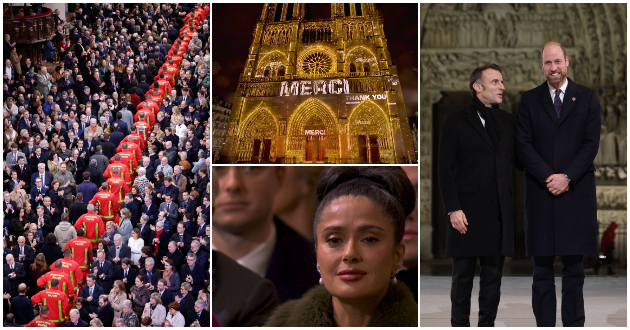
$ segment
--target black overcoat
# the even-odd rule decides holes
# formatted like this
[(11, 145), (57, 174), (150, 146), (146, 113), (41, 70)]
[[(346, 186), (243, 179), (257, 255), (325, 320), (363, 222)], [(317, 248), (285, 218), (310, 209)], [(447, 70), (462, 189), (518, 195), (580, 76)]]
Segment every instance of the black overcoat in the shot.
[(514, 252), (514, 243), (512, 165), (514, 158), (514, 116), (496, 107), (488, 108), (488, 113), (493, 117), (499, 132), (499, 141), (497, 149), (493, 144), (474, 107), (470, 105), (464, 109), (450, 113), (445, 118), (439, 149), (438, 178), (443, 199), (445, 215), (453, 211), (462, 210), (467, 218), (468, 224), (466, 234), (461, 234), (450, 225), (450, 217), (446, 216), (444, 221), (448, 221), (446, 255), (451, 257), (496, 256), (512, 256)]
[[(547, 82), (536, 88), (522, 94), (519, 104), (515, 128), (517, 154), (525, 169), (525, 210), (526, 252), (528, 256), (551, 256), (597, 254), (597, 210), (595, 180), (593, 161), (598, 151), (601, 125), (600, 103), (594, 90), (579, 85), (569, 79), (564, 98), (560, 119), (556, 114)], [(545, 181), (550, 174), (567, 174), (571, 180), (568, 192), (555, 196), (548, 191)]]

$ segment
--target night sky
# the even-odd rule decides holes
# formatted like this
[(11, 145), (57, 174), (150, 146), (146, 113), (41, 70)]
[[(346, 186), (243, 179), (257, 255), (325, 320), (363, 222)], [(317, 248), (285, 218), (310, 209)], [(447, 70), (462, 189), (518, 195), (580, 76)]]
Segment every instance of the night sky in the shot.
[[(212, 96), (218, 96), (231, 103), (236, 89), (238, 78), (244, 67), (253, 38), (254, 29), (262, 13), (263, 4), (236, 4), (214, 3), (211, 10), (212, 20), (213, 61), (212, 66), (213, 75)], [(380, 3), (376, 5), (384, 20), (385, 35), (392, 60), (397, 67), (407, 110), (409, 116), (415, 116), (418, 106), (418, 4), (384, 4)], [(307, 4), (307, 10), (314, 19), (321, 18), (330, 18), (330, 4), (312, 4)]]

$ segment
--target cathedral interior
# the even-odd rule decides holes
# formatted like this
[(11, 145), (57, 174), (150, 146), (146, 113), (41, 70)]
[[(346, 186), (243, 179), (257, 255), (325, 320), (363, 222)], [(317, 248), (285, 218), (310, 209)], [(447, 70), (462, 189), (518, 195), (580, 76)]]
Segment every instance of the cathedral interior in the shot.
[[(627, 4), (485, 4), (472, 3), (468, 4), (420, 4), (420, 48), (420, 169), (421, 180), (420, 205), (421, 259), (425, 260), (445, 258), (445, 244), (448, 221), (443, 215), (441, 198), (437, 181), (437, 153), (444, 116), (449, 112), (464, 108), (470, 102), (469, 77), (474, 68), (489, 63), (496, 63), (502, 67), (505, 88), (501, 109), (515, 114), (521, 93), (538, 86), (545, 81), (540, 64), (541, 48), (548, 41), (559, 41), (565, 46), (570, 62), (568, 76), (579, 84), (592, 88), (598, 93), (602, 112), (602, 125), (599, 152), (595, 160), (596, 171), (599, 235), (614, 221), (620, 226), (616, 231), (614, 258), (620, 268), (626, 268), (627, 198), (627, 113), (627, 66)], [(523, 173), (514, 169), (515, 241), (515, 258), (525, 258), (523, 206)]]
[(219, 162), (240, 163), (416, 163), (417, 159), (410, 126), (396, 67), (392, 61), (383, 29), (383, 21), (374, 4), (330, 4), (330, 17), (313, 19), (309, 17), (308, 4), (291, 4), (265, 4), (253, 34), (253, 39), (245, 66), (240, 76), (229, 122), (225, 144), (221, 150)]

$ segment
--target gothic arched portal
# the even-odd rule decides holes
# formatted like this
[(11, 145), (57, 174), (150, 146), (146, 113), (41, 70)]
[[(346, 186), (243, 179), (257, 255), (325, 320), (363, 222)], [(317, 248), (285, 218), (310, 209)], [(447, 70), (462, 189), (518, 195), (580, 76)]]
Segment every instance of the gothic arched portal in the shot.
[[(348, 120), (348, 136), (350, 148), (350, 154), (351, 158), (356, 159), (358, 163), (374, 163), (379, 162), (390, 163), (395, 160), (395, 156), (392, 133), (393, 132), (386, 113), (381, 107), (371, 100), (365, 100), (354, 108), (351, 113)], [(362, 139), (365, 139), (366, 146), (360, 145)], [(378, 143), (378, 149), (375, 148), (374, 142)], [(365, 150), (361, 150), (363, 147), (368, 148)], [(362, 152), (366, 153), (362, 158)]]
[[(325, 158), (330, 161), (338, 159), (339, 155), (339, 135), (337, 125), (336, 115), (329, 106), (314, 98), (309, 98), (297, 107), (288, 120), (287, 127), (286, 156), (290, 162), (295, 158), (296, 163), (302, 163), (307, 161), (307, 151), (309, 136), (316, 137), (325, 147)], [(312, 131), (324, 129), (325, 134), (307, 135), (305, 131)]]
[(278, 121), (267, 108), (261, 107), (252, 112), (243, 122), (242, 128), (238, 134), (237, 157), (237, 162), (248, 162), (261, 163), (269, 162), (275, 157), (276, 149), (275, 147), (278, 134)]

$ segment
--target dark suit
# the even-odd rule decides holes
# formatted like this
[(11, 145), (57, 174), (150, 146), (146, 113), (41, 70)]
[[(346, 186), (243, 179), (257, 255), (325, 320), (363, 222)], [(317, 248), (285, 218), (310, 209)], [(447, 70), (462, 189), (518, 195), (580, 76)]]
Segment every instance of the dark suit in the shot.
[[(93, 262), (90, 269), (90, 273), (94, 274), (93, 273), (94, 266), (98, 268), (97, 278), (97, 282), (108, 295), (113, 286), (113, 265), (110, 261), (106, 260), (103, 261), (103, 267), (100, 266), (100, 262), (98, 260)], [(101, 274), (105, 274), (103, 278), (100, 278)]]
[(141, 232), (141, 235), (143, 239), (145, 247), (146, 246), (150, 246), (149, 242), (152, 232), (150, 228), (150, 224), (148, 222), (143, 228), (141, 224), (138, 224), (138, 228)]
[[(9, 200), (9, 202), (3, 202), (4, 219), (8, 220), (18, 215), (19, 215), (17, 206), (16, 202)], [(8, 205), (10, 205), (12, 209), (8, 209)]]
[(12, 249), (12, 254), (16, 262), (19, 263), (23, 264), (25, 267), (29, 267), (34, 261), (34, 253), (33, 249), (30, 245), (26, 244), (24, 246), (24, 252), (25, 258), (22, 260), (19, 259), (20, 251), (20, 249), (19, 245), (15, 245)]
[[(110, 133), (110, 137), (109, 141), (116, 146), (118, 146), (123, 139), (124, 139), (125, 135), (124, 129), (119, 128), (119, 131), (113, 131)], [(121, 121), (117, 121), (118, 124), (123, 123), (125, 126), (126, 128), (126, 123), (125, 123)], [(113, 122), (112, 125), (113, 127)]]
[[(49, 186), (53, 179), (53, 175), (51, 172), (47, 171), (45, 171), (44, 174), (44, 180), (42, 183), (42, 187)], [(35, 171), (31, 176), (31, 187), (36, 187), (35, 180), (41, 174), (37, 171)]]
[(116, 256), (116, 247), (115, 245), (111, 247), (110, 248), (107, 255), (107, 260), (109, 260), (113, 264), (115, 269), (117, 269), (122, 268), (120, 264), (123, 258), (131, 258), (131, 248), (123, 243), (121, 243), (121, 244), (119, 255), (119, 259), (121, 260), (116, 263), (113, 262), (113, 260)]
[[(104, 183), (105, 181), (103, 177), (103, 172), (99, 171), (97, 167), (89, 167), (85, 170), (90, 173), (90, 181), (95, 184), (96, 184), (98, 188), (100, 188), (103, 181)], [(86, 201), (85, 198), (84, 201)]]
[(278, 302), (276, 290), (272, 282), (261, 277), (220, 252), (213, 250), (212, 255), (213, 264), (212, 271), (212, 312), (222, 326), (231, 327), (245, 327), (262, 326), (277, 306)]
[(192, 240), (192, 236), (188, 233), (184, 231), (183, 236), (180, 240), (180, 236), (178, 232), (175, 232), (171, 237), (171, 241), (180, 242), (180, 241), (184, 243), (184, 247), (178, 247), (178, 248), (182, 253), (182, 254), (186, 255), (190, 249), (191, 244), (193, 239)]
[(82, 202), (76, 202), (72, 204), (71, 205), (69, 209), (69, 222), (73, 224), (77, 221), (80, 216), (88, 212), (87, 209), (87, 204)]
[(200, 315), (193, 309), (193, 310), (189, 312), (189, 316), (191, 323), (198, 319), (200, 326), (201, 327), (210, 327), (210, 314), (207, 310), (203, 309)]
[(142, 275), (145, 279), (145, 284), (147, 283), (152, 283), (150, 284), (154, 286), (154, 289), (157, 288), (157, 284), (158, 280), (162, 278), (161, 272), (155, 267), (159, 261), (155, 258), (156, 263), (153, 268), (151, 272), (151, 281), (149, 282), (149, 277), (146, 268), (144, 268), (140, 269), (139, 274), (140, 275)]
[(93, 298), (91, 302), (87, 302), (87, 298), (91, 295), (89, 293), (89, 289), (88, 285), (84, 285), (82, 289), (81, 296), (82, 298), (86, 299), (86, 305), (88, 305), (83, 307), (89, 307), (89, 312), (92, 313), (97, 313), (97, 309), (99, 308), (98, 299), (100, 295), (104, 294), (103, 288), (99, 285), (95, 283), (93, 291), (91, 296), (93, 297)]
[(108, 140), (109, 141), (103, 141), (101, 142), (102, 152), (108, 159), (113, 158), (116, 153), (115, 148), (116, 150), (116, 146), (113, 143)]
[(175, 252), (173, 253), (167, 253), (167, 258), (172, 260), (175, 266), (176, 270), (180, 273), (181, 273), (181, 268), (186, 262), (186, 258), (184, 254), (179, 250), (175, 250)]
[[(131, 288), (135, 285), (135, 278), (137, 277), (138, 273), (139, 272), (135, 269), (130, 267), (128, 268), (127, 279), (127, 283), (124, 284), (127, 291), (127, 292), (131, 292)], [(114, 280), (121, 280), (121, 282), (124, 278), (124, 271), (121, 266), (120, 268), (115, 270), (114, 273)]]
[(108, 303), (105, 307), (101, 308), (98, 312), (97, 318), (103, 322), (103, 326), (106, 327), (112, 327), (113, 323), (114, 315), (114, 311), (111, 305), (111, 303)]
[[(18, 262), (14, 261), (14, 270), (12, 271), (8, 264), (3, 264), (3, 277), (8, 278), (10, 273), (15, 272), (16, 277), (9, 279), (10, 288), (11, 296), (15, 298), (18, 294), (17, 290), (20, 283), (25, 283), (26, 277), (24, 265)], [(32, 248), (31, 253), (32, 255)]]
[[(168, 288), (166, 288), (163, 292), (161, 296), (162, 304), (166, 309), (168, 309), (168, 305), (172, 302), (175, 301), (175, 298)], [(159, 295), (159, 291), (155, 291), (158, 293)]]
[(187, 263), (182, 266), (180, 277), (182, 283), (186, 281), (186, 276), (191, 275), (193, 279), (192, 290), (191, 292), (196, 296), (201, 289), (204, 281), (205, 272), (207, 271), (207, 268), (203, 267), (196, 263), (192, 271), (191, 270)]
[(15, 317), (15, 323), (22, 325), (27, 324), (34, 319), (33, 305), (31, 299), (25, 295), (18, 295), (16, 296), (12, 296), (11, 301), (11, 313), (13, 313)]
[[(595, 91), (580, 85), (567, 78), (568, 84), (565, 90), (559, 118), (547, 82), (522, 94), (519, 104), (516, 125), (517, 153), (525, 169), (525, 208), (526, 254), (533, 257), (534, 275), (532, 305), (538, 326), (555, 326), (556, 316), (556, 302), (554, 280), (553, 261), (555, 256), (562, 256), (563, 267), (562, 276), (562, 316), (563, 326), (584, 326), (585, 318), (583, 292), (584, 279), (583, 254), (597, 254), (597, 204), (593, 161), (598, 151), (601, 125), (601, 112), (599, 100)], [(553, 174), (566, 174), (570, 179), (568, 192), (552, 195), (547, 187), (546, 179)]]
[[(451, 290), (451, 325), (456, 326), (469, 326), (470, 300), (477, 257), (479, 257), (481, 266), (480, 311), (479, 326), (493, 326), (500, 297), (500, 283), (504, 257), (513, 255), (513, 192), (511, 170), (514, 157), (514, 143), (513, 116), (497, 107), (487, 108), (475, 95), (469, 106), (446, 116), (443, 128), (439, 152), (438, 180), (444, 203), (444, 215), (461, 209), (468, 220), (467, 233), (462, 234), (451, 226), (447, 232), (447, 256), (453, 257), (453, 281)], [(484, 126), (478, 112), (487, 111)], [(493, 126), (495, 135), (496, 140), (493, 140)]]
[[(30, 168), (31, 167), (26, 164), (24, 164), (22, 169), (21, 170), (19, 163), (12, 168), (17, 171), (17, 179), (20, 180), (24, 181), (29, 188), (30, 186), (30, 179), (32, 175), (32, 172)], [(13, 190), (8, 190), (11, 191)]]
[(142, 206), (142, 210), (141, 212), (147, 215), (150, 219), (147, 224), (155, 224), (156, 221), (158, 217), (159, 212), (158, 207), (157, 205), (152, 203), (148, 208), (145, 203)]
[(86, 322), (80, 319), (79, 319), (77, 324), (75, 326), (71, 321), (67, 321), (65, 324), (65, 327), (89, 327), (89, 324)]
[(187, 295), (181, 299), (180, 304), (181, 311), (184, 311), (183, 315), (185, 319), (185, 326), (188, 327), (192, 322), (192, 321), (188, 312), (185, 311), (189, 311), (194, 310), (194, 305), (195, 301), (193, 297), (190, 292)]

